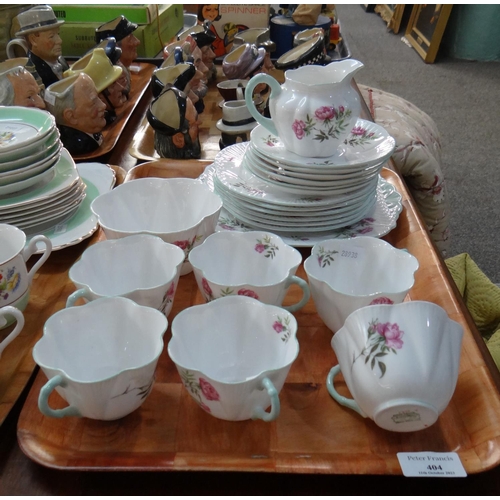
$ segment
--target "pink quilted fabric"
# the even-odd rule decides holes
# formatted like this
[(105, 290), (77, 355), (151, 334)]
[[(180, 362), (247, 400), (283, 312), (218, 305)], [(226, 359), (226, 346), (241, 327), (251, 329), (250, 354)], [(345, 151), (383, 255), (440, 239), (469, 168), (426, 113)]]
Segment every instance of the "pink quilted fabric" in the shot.
[(450, 206), (441, 165), (441, 151), (440, 136), (435, 123), (429, 116), (410, 102), (392, 94), (373, 88), (358, 84), (361, 93), (369, 107), (375, 122), (384, 127), (396, 140), (396, 150), (392, 157), (399, 172), (403, 177), (419, 209), (434, 242), (445, 258), (449, 249), (449, 228)]

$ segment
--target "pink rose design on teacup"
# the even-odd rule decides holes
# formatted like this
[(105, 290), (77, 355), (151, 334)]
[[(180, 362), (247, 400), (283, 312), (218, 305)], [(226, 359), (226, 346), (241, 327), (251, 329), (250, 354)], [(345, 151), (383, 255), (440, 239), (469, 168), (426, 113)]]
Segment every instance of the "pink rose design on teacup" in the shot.
[(238, 289), (237, 295), (246, 296), (254, 298), (258, 300), (259, 298), (257, 294), (253, 291), (248, 289), (240, 289), (239, 291)]
[(392, 304), (394, 303), (390, 298), (386, 297), (379, 297), (370, 302), (369, 306), (370, 305), (383, 304)]
[(219, 401), (220, 397), (218, 393), (214, 387), (207, 381), (203, 378), (200, 377), (199, 380), (200, 387), (203, 394), (206, 399), (210, 401)]
[(398, 325), (396, 323), (392, 324), (387, 322), (388, 323), (378, 323), (375, 327), (377, 331), (381, 336), (385, 338), (385, 344), (387, 348), (401, 349), (403, 346), (402, 335), (403, 337), (404, 332), (400, 330)]

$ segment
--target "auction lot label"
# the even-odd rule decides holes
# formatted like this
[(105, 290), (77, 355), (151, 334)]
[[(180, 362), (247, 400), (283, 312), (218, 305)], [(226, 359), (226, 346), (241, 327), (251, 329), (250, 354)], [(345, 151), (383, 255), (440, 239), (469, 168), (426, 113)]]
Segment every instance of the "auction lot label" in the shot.
[(459, 458), (458, 454), (452, 452), (448, 453), (426, 452), (416, 452), (412, 453), (396, 453), (403, 472), (404, 476), (409, 477), (445, 477), (449, 478), (456, 477), (466, 477), (467, 474)]

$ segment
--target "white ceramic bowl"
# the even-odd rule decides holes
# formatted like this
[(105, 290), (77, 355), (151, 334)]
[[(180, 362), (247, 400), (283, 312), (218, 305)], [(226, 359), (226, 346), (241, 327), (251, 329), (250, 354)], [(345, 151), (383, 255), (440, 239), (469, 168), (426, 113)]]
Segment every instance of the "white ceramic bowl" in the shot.
[[(203, 305), (192, 306), (180, 312), (172, 321), (172, 338), (168, 345), (168, 352), (177, 369), (185, 387), (193, 398), (205, 411), (218, 418), (233, 421), (259, 418), (268, 421), (276, 419), (280, 413), (279, 394), (292, 364), (298, 355), (299, 347), (296, 337), (297, 323), (293, 315), (280, 307), (268, 305), (249, 297), (241, 296), (228, 296)], [(263, 411), (271, 405), (270, 413)]]
[[(43, 414), (52, 417), (78, 416), (102, 420), (113, 420), (123, 417), (140, 407), (150, 392), (154, 382), (154, 375), (158, 359), (163, 349), (163, 335), (169, 325), (166, 317), (157, 310), (139, 305), (129, 299), (118, 297), (110, 297), (96, 300), (82, 306), (64, 309), (51, 316), (44, 325), (43, 336), (34, 346), (33, 357), (49, 380), (40, 391), (39, 407)], [(55, 389), (70, 405), (62, 409), (52, 409), (48, 402), (50, 393)]]
[[(415, 301), (392, 305), (377, 305), (364, 307), (352, 313), (347, 319), (344, 326), (333, 337), (331, 343), (339, 364), (332, 369), (327, 378), (327, 387), (331, 395), (337, 402), (358, 412), (361, 416), (373, 419), (377, 425), (384, 429), (399, 432), (407, 432), (425, 429), (434, 423), (449, 404), (457, 383), (463, 332), (463, 326), (449, 318), (444, 309), (434, 303), (422, 301)], [(341, 371), (353, 399), (342, 396), (335, 389), (333, 379)]]
[(281, 238), (271, 233), (263, 231), (250, 231), (248, 232), (220, 232), (212, 234), (199, 246), (191, 250), (189, 257), (200, 290), (207, 302), (228, 295), (247, 295), (268, 304), (281, 306), (289, 288), (293, 284), (300, 286), (303, 292), (301, 300), (295, 304), (285, 307), (288, 311), (293, 312), (303, 307), (311, 297), (306, 281), (294, 275), (303, 258), (299, 251), (283, 242)]
[(124, 183), (111, 191), (97, 197), (91, 204), (91, 210), (98, 217), (99, 223), (108, 239), (115, 239), (139, 233), (152, 234), (158, 236), (166, 242), (179, 246), (185, 253), (185, 261), (182, 267), (181, 276), (192, 270), (188, 260), (189, 251), (195, 246), (201, 244), (206, 237), (214, 232), (222, 205), (222, 200), (198, 179), (178, 178), (163, 179), (157, 178), (143, 178)]
[(330, 330), (336, 332), (342, 327), (347, 316), (357, 309), (372, 304), (390, 304), (402, 302), (414, 283), (414, 274), (419, 266), (417, 259), (406, 251), (397, 249), (385, 241), (370, 236), (360, 236), (355, 238), (339, 239), (329, 239), (316, 244), (304, 264), (312, 295), (318, 314)]
[(121, 296), (133, 300), (140, 305), (151, 307), (159, 310), (168, 316), (172, 307), (180, 275), (181, 267), (185, 257), (184, 253), (179, 247), (165, 242), (159, 237), (146, 234), (138, 234), (123, 238), (98, 242), (84, 251), (80, 259), (69, 269), (69, 276), (78, 290), (69, 296), (66, 307), (73, 306), (78, 298), (82, 297), (89, 301), (108, 296)]

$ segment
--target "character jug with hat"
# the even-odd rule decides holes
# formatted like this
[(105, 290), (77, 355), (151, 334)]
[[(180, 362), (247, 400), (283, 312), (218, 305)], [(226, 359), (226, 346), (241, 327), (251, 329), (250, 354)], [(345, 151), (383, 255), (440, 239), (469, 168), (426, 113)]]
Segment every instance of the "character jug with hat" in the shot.
[(19, 28), (16, 34), (17, 38), (9, 42), (8, 49), (8, 54), (16, 43), (22, 45), (27, 49), (28, 61), (26, 67), (33, 75), (41, 88), (49, 86), (63, 78), (63, 72), (68, 69), (68, 64), (62, 56), (62, 41), (59, 35), (60, 25), (65, 22), (57, 19), (50, 5), (39, 5), (20, 13), (17, 17)]

